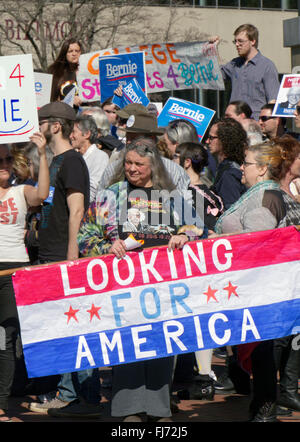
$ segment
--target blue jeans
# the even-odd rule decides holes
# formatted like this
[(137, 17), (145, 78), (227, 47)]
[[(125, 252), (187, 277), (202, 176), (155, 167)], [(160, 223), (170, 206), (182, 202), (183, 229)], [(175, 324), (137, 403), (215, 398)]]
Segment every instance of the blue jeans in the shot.
[(100, 378), (98, 369), (87, 369), (82, 371), (62, 374), (60, 382), (58, 384), (58, 398), (66, 402), (70, 402), (80, 398), (81, 396), (87, 402), (91, 404), (97, 404), (101, 401), (100, 388)]

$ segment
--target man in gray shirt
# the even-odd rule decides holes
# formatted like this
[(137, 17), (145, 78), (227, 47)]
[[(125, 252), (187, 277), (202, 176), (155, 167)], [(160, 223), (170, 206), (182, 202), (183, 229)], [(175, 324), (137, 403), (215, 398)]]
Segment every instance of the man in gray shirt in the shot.
[[(273, 62), (269, 59), (263, 56), (258, 49), (258, 32), (257, 28), (249, 24), (245, 24), (238, 27), (234, 33), (234, 43), (237, 50), (238, 56), (226, 64), (221, 67), (224, 80), (230, 79), (232, 91), (230, 101), (243, 100), (252, 108), (252, 118), (258, 120), (260, 111), (263, 105), (276, 100), (280, 85), (277, 70)], [(218, 44), (220, 41), (219, 37), (212, 37), (209, 42)]]

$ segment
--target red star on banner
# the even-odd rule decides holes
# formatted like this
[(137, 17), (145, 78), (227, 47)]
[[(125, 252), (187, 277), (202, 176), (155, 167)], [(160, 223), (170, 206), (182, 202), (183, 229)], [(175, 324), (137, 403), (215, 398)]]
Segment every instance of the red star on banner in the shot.
[(90, 309), (86, 311), (90, 313), (90, 322), (95, 315), (100, 321), (100, 317), (98, 311), (102, 308), (100, 307), (95, 307), (93, 303), (91, 309)]
[(78, 323), (78, 320), (76, 316), (76, 314), (79, 310), (80, 309), (76, 309), (74, 310), (70, 305), (69, 311), (64, 313), (67, 317), (68, 315), (68, 319), (67, 323), (69, 323), (70, 319), (72, 318), (76, 320)]
[(209, 284), (207, 292), (204, 292), (204, 293), (207, 297), (207, 304), (212, 297), (217, 303), (218, 301), (215, 296), (215, 293), (219, 290), (213, 290), (210, 286)]
[(229, 280), (229, 283), (227, 287), (223, 287), (225, 288), (223, 289), (228, 291), (228, 298), (229, 300), (232, 294), (233, 294), (237, 297), (239, 297), (237, 293), (236, 292), (237, 286), (233, 286)]

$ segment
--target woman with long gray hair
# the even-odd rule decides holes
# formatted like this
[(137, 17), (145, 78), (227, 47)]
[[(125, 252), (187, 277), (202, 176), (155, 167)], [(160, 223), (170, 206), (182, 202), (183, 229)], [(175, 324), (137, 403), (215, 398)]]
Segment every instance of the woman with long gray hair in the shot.
[[(183, 199), (176, 191), (172, 182), (165, 169), (154, 141), (143, 138), (137, 138), (124, 149), (124, 156), (108, 188), (98, 193), (95, 201), (90, 207), (83, 221), (79, 232), (78, 241), (80, 251), (83, 256), (96, 256), (107, 253), (112, 254), (119, 258), (125, 257), (128, 249), (128, 237), (134, 238), (136, 242), (136, 250), (146, 247), (168, 246), (169, 250), (180, 249), (190, 238), (197, 239), (206, 237), (202, 222), (195, 213), (194, 224), (187, 227), (184, 216), (180, 219), (176, 215), (172, 201), (171, 193), (183, 203)], [(174, 360), (173, 356), (163, 358), (153, 359), (114, 366), (113, 371), (112, 406), (112, 415), (116, 417), (123, 417), (126, 422), (142, 422), (141, 414), (146, 414), (148, 421), (170, 421), (171, 414), (170, 405), (170, 386), (172, 379)], [(140, 240), (144, 241), (142, 246)]]

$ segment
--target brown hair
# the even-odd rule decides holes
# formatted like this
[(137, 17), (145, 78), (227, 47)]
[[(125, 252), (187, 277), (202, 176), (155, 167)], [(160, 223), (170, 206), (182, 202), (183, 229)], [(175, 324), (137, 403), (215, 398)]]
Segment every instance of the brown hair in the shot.
[(254, 25), (250, 24), (242, 24), (244, 25), (240, 25), (234, 32), (234, 35), (235, 37), (242, 32), (246, 32), (247, 36), (250, 41), (254, 41), (255, 39), (255, 45), (256, 49), (258, 46), (258, 42), (259, 34), (258, 30)]
[(71, 44), (78, 44), (82, 53), (83, 49), (81, 42), (74, 38), (71, 38), (65, 41), (64, 41), (62, 45), (58, 55), (54, 62), (50, 65), (47, 72), (53, 75), (52, 87), (51, 96), (51, 101), (55, 101), (59, 98), (60, 92), (60, 87), (63, 82), (69, 80), (76, 80), (76, 72), (78, 68), (78, 64), (68, 62), (66, 56), (69, 48)]

